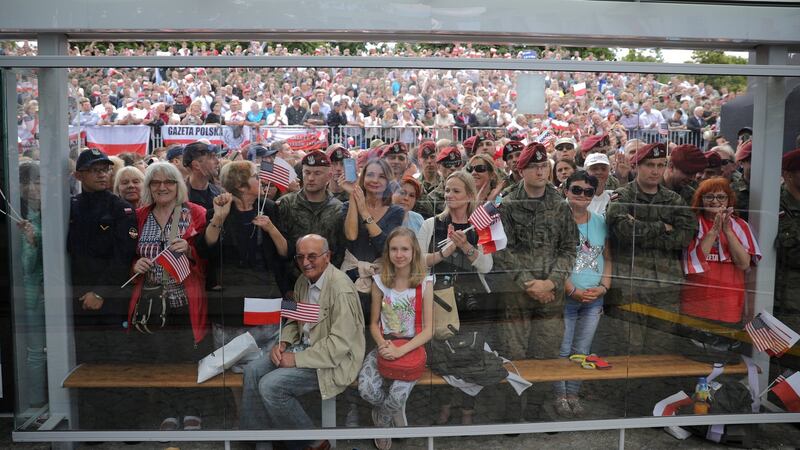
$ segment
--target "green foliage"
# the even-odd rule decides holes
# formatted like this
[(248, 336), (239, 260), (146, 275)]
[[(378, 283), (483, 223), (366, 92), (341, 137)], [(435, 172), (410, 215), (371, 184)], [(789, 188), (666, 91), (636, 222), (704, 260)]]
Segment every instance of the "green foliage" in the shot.
[(625, 56), (623, 56), (622, 60), (628, 62), (651, 62), (662, 63), (664, 62), (663, 55), (660, 49), (655, 49), (654, 55), (650, 55), (640, 50), (631, 48)]
[[(711, 85), (716, 89), (724, 87), (733, 92), (741, 92), (747, 89), (747, 78), (743, 76), (717, 75), (697, 75), (694, 79), (698, 82), (703, 82)], [(723, 51), (711, 50), (706, 50), (702, 51), (694, 51), (692, 54), (692, 61), (686, 61), (700, 64), (747, 64), (747, 59), (740, 57), (725, 54)]]

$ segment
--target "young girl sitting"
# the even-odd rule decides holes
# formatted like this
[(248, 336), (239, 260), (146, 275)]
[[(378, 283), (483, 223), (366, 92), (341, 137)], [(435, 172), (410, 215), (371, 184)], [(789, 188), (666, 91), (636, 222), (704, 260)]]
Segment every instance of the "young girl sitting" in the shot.
[[(359, 378), (359, 392), (362, 397), (374, 406), (372, 413), (374, 424), (379, 427), (406, 426), (404, 408), (407, 399), (417, 381), (390, 380), (383, 377), (378, 368), (378, 359), (396, 360), (423, 345), (431, 339), (433, 332), (432, 318), (433, 288), (433, 278), (426, 275), (426, 267), (414, 232), (404, 227), (397, 227), (387, 238), (382, 257), (380, 274), (374, 276), (371, 313), (369, 324), (371, 334), (377, 347), (366, 356)], [(376, 447), (381, 450), (391, 448), (391, 438), (374, 439)], [(422, 313), (421, 330), (416, 315)], [(408, 339), (401, 346), (394, 339)], [(420, 311), (417, 297), (420, 292), (422, 297)]]

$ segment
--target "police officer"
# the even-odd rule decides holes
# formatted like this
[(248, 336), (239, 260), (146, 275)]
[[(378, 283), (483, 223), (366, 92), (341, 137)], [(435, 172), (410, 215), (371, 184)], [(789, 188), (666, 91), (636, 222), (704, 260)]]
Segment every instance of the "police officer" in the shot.
[[(654, 306), (673, 311), (677, 310), (680, 288), (683, 278), (681, 263), (681, 253), (688, 245), (697, 232), (697, 219), (680, 196), (660, 184), (667, 166), (667, 152), (663, 143), (655, 143), (641, 147), (631, 160), (638, 170), (635, 180), (619, 188), (612, 194), (606, 217), (612, 242), (615, 275), (619, 281), (623, 302)], [(653, 352), (653, 342), (647, 342), (648, 324), (647, 315), (637, 314), (631, 323), (629, 348), (632, 353)]]
[(776, 241), (778, 256), (774, 309), (776, 316), (788, 326), (796, 330), (800, 328), (800, 266), (800, 207), (800, 148), (784, 154), (782, 162), (782, 172), (784, 183), (781, 190), (780, 202), (778, 235)]
[(460, 169), (464, 163), (460, 149), (453, 146), (449, 146), (442, 149), (436, 158), (436, 162), (441, 183), (418, 203), (414, 210), (421, 214), (426, 218), (439, 214), (443, 211), (445, 206), (444, 191), (444, 182), (450, 174)]
[(67, 248), (71, 264), (76, 332), (76, 354), (79, 362), (92, 362), (125, 359), (122, 352), (125, 335), (123, 329), (130, 292), (119, 287), (127, 280), (134, 254), (138, 236), (135, 212), (132, 205), (110, 192), (112, 163), (104, 153), (96, 149), (89, 149), (80, 154), (77, 160), (75, 176), (82, 186), (82, 193), (72, 197), (71, 201)]
[(299, 191), (286, 194), (276, 202), (278, 209), (278, 228), (289, 244), (288, 259), (283, 266), (285, 277), (276, 276), (277, 280), (283, 279), (279, 286), (283, 295), (289, 298), (293, 296), (292, 288), (300, 272), (293, 262), (296, 240), (308, 234), (317, 234), (327, 238), (332, 253), (331, 261), (336, 267), (341, 265), (344, 249), (341, 214), (342, 203), (327, 191), (327, 187), (331, 179), (331, 162), (325, 153), (316, 150), (307, 154), (301, 161), (303, 176), (303, 188)]
[(736, 204), (736, 209), (739, 216), (746, 220), (749, 218), (749, 195), (750, 191), (749, 187), (750, 181), (751, 164), (752, 140), (748, 140), (739, 145), (735, 154), (735, 160), (741, 170), (741, 177), (735, 177), (731, 183), (731, 187), (735, 194), (737, 199)]
[(435, 141), (427, 140), (420, 143), (418, 147), (418, 163), (420, 166), (420, 172), (417, 177), (422, 186), (422, 191), (425, 196), (436, 188), (441, 182), (437, 169), (436, 161), (437, 151)]
[(697, 185), (695, 178), (696, 174), (702, 172), (708, 166), (708, 161), (702, 151), (696, 146), (688, 144), (678, 146), (672, 150), (668, 162), (662, 181), (663, 186), (679, 194), (686, 204), (690, 205)]
[(331, 165), (331, 180), (328, 185), (328, 191), (337, 199), (342, 202), (349, 201), (349, 194), (340, 186), (338, 181), (340, 176), (344, 173), (344, 160), (352, 157), (350, 153), (341, 143), (334, 143), (327, 148), (326, 155), (330, 161)]

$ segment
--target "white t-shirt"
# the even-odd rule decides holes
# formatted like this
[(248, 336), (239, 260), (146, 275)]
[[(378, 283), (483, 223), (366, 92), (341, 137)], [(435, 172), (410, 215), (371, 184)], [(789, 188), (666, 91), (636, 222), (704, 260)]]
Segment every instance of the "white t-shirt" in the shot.
[[(389, 288), (383, 285), (380, 279), (380, 275), (374, 275), (373, 280), (384, 295), (381, 310), (381, 322), (384, 334), (405, 338), (411, 338), (416, 335), (415, 324), (416, 313), (415, 309), (416, 301), (416, 287), (400, 291)], [(423, 293), (427, 284), (430, 283), (430, 289), (433, 283), (433, 277), (429, 275), (422, 281)]]
[(610, 200), (611, 192), (607, 188), (602, 194), (594, 196), (587, 209), (592, 212), (604, 218), (606, 217), (606, 212), (608, 204)]

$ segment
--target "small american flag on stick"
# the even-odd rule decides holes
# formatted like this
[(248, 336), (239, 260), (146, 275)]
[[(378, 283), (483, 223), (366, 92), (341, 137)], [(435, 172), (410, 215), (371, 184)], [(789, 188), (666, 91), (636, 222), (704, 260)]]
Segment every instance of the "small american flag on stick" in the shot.
[(175, 252), (168, 249), (158, 256), (155, 261), (163, 267), (173, 278), (179, 282), (183, 282), (187, 278), (191, 271), (189, 261), (185, 254)]
[(486, 202), (486, 203), (476, 208), (474, 212), (470, 216), (468, 220), (476, 230), (482, 230), (492, 225), (495, 221), (499, 219), (499, 211), (493, 202)]
[(771, 356), (781, 356), (799, 340), (800, 336), (795, 332), (766, 311), (762, 311), (755, 316), (752, 320), (745, 325), (745, 329), (757, 349), (766, 353)]
[(318, 304), (305, 303), (283, 300), (281, 306), (281, 316), (285, 318), (311, 323), (315, 323), (319, 322), (319, 316), (320, 308)]

